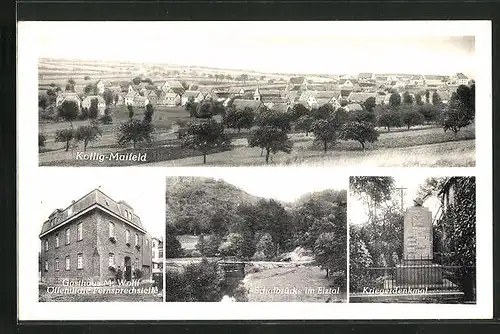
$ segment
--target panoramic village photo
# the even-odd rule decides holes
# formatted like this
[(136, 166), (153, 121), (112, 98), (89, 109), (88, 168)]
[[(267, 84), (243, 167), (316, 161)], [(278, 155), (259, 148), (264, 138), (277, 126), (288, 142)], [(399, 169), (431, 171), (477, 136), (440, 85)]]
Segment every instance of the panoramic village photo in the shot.
[(308, 171), (286, 173), (273, 175), (266, 179), (263, 174), (250, 173), (244, 178), (232, 175), (220, 177), (168, 177), (166, 189), (166, 302), (312, 302), (333, 303), (346, 302), (347, 278), (347, 178), (329, 177), (324, 172), (317, 180), (299, 181), (292, 187), (287, 187), (289, 177), (294, 174), (304, 179)]
[[(148, 206), (149, 201), (140, 200), (141, 195), (130, 194), (120, 180), (109, 177), (104, 180), (97, 180), (91, 176), (83, 177), (86, 182), (76, 184), (70, 176), (61, 176), (59, 172), (55, 188), (46, 188), (41, 195), (42, 220), (39, 237), (39, 302), (163, 302), (163, 260), (164, 220), (151, 219), (152, 215)], [(50, 186), (55, 187), (52, 180)]]
[(410, 180), (406, 177), (376, 176), (350, 177), (348, 210), (350, 250), (349, 303), (421, 303), (476, 304), (476, 184), (475, 177), (437, 177), (417, 175)]
[[(38, 159), (41, 166), (316, 166), (467, 167), (475, 166), (475, 83), (477, 59), (474, 36), (402, 35), (340, 35), (333, 21), (330, 28), (316, 28), (312, 22), (265, 24), (261, 22), (91, 22), (40, 22), (38, 31)], [(229, 30), (237, 33), (230, 41), (220, 41), (215, 37), (226, 35)], [(104, 31), (119, 32), (110, 38), (96, 39)], [(140, 45), (130, 46), (130, 40), (140, 32)]]

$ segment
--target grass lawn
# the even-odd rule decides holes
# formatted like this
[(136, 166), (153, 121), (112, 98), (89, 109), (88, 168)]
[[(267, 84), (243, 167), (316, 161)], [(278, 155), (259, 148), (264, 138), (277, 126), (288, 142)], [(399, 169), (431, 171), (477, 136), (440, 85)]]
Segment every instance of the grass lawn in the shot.
[[(245, 288), (248, 289), (248, 302), (346, 302), (346, 291), (340, 290), (340, 294), (322, 293), (318, 293), (318, 288), (324, 288), (328, 289), (332, 282), (325, 278), (325, 271), (315, 266), (305, 265), (301, 265), (296, 267), (279, 267), (262, 270), (258, 272), (247, 274), (243, 281)], [(283, 289), (288, 288), (290, 289), (295, 288), (298, 294), (273, 293), (268, 291), (275, 288)], [(257, 290), (261, 291), (263, 287), (267, 293), (257, 293)]]
[[(61, 285), (52, 285), (41, 283), (39, 283), (39, 301), (42, 302), (162, 302), (162, 291), (158, 291), (158, 293), (150, 294), (151, 293), (145, 294), (106, 293), (102, 294), (90, 292), (83, 294), (79, 294), (51, 293), (47, 292), (47, 287), (55, 287), (66, 288)], [(135, 288), (149, 288), (153, 283), (145, 283)], [(131, 288), (129, 287), (124, 287), (112, 286), (111, 288), (119, 289), (121, 290)], [(109, 285), (103, 288), (110, 288)]]
[[(384, 167), (468, 167), (475, 166), (475, 131), (473, 125), (459, 132), (456, 137), (453, 133), (445, 132), (440, 128), (424, 128), (416, 130), (382, 133), (377, 142), (367, 145), (366, 151), (362, 151), (359, 143), (352, 141), (340, 141), (325, 154), (320, 147), (314, 144), (312, 136), (307, 137), (302, 133), (295, 133), (290, 136), (294, 144), (291, 154), (280, 152), (273, 156), (270, 166), (317, 166), (321, 167), (358, 165)], [(238, 139), (231, 151), (219, 152), (207, 156), (207, 166), (249, 166), (264, 165), (265, 161), (259, 148), (251, 148), (247, 146), (244, 139)], [(146, 166), (204, 166), (201, 157), (190, 157), (182, 159), (146, 164)]]

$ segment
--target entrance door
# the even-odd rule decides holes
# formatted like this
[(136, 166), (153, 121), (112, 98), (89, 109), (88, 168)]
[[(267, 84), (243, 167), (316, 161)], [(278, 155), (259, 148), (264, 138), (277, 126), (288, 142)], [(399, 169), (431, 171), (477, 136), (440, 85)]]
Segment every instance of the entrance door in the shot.
[(132, 277), (131, 262), (131, 261), (130, 257), (125, 257), (124, 259), (125, 265), (124, 263), (125, 268), (124, 273), (124, 279), (127, 281), (131, 281)]

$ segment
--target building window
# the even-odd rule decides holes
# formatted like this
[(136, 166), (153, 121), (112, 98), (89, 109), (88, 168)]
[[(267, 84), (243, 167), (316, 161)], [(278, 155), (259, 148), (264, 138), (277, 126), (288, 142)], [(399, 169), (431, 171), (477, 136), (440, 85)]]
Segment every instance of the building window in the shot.
[(65, 232), (65, 242), (66, 244), (70, 244), (70, 230), (68, 227)]
[(84, 254), (81, 253), (77, 254), (77, 269), (83, 269), (83, 255)]
[(126, 243), (129, 244), (130, 242), (129, 237), (130, 239), (130, 231), (128, 230), (126, 230)]
[(135, 245), (138, 246), (139, 244), (139, 238), (137, 232), (135, 235)]
[(146, 248), (149, 247), (149, 241), (146, 237), (146, 243), (145, 241), (146, 247)]
[(125, 214), (125, 216), (128, 220), (128, 210), (125, 210), (124, 212)]
[(115, 237), (115, 224), (113, 222), (109, 222), (109, 235), (110, 239), (111, 237)]
[(135, 267), (134, 265), (135, 269), (139, 269), (139, 262), (137, 257), (135, 260)]
[(77, 226), (77, 240), (79, 241), (83, 239), (83, 223), (79, 223)]
[(55, 236), (55, 247), (58, 248), (59, 248), (59, 236), (58, 232)]
[(46, 260), (44, 264), (44, 270), (47, 271), (48, 271), (48, 266), (49, 268), (48, 263), (48, 261)]
[(45, 251), (48, 251), (49, 247), (49, 243), (48, 240), (45, 240)]
[(114, 253), (113, 255), (113, 253), (109, 253), (108, 265), (111, 267), (114, 267), (115, 263)]
[(56, 258), (55, 261), (55, 271), (59, 271), (59, 259)]
[(65, 270), (70, 270), (70, 256), (66, 256), (65, 261)]
[(159, 259), (163, 258), (163, 248), (160, 248), (158, 251), (158, 258), (161, 258)]

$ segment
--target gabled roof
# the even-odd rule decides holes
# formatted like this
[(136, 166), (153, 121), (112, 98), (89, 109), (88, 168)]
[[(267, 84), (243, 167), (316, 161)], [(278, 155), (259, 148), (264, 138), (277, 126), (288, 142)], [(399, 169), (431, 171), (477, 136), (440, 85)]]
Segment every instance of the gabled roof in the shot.
[(337, 91), (316, 91), (314, 92), (314, 96), (317, 98), (327, 98), (331, 99), (333, 98), (337, 99), (340, 95), (340, 90), (335, 90)]
[(242, 110), (248, 107), (249, 108), (253, 109), (254, 111), (258, 111), (261, 107), (262, 106), (262, 102), (261, 101), (242, 99), (234, 99), (231, 104), (231, 106), (232, 106), (236, 109)]
[(468, 79), (468, 77), (462, 73), (457, 73), (456, 76), (457, 79)]
[[(110, 214), (114, 214), (124, 221), (140, 230), (144, 231), (142, 223), (140, 219), (137, 215), (133, 214), (131, 219), (125, 215), (125, 211), (126, 207), (131, 208), (129, 205), (115, 201), (98, 189), (95, 189), (73, 203), (65, 209), (57, 209), (50, 215), (48, 220), (43, 223), (40, 236), (52, 230), (55, 230), (62, 226), (67, 222), (71, 221), (78, 216), (82, 214), (87, 210), (93, 209), (91, 210), (97, 209)], [(72, 208), (72, 213), (67, 209)]]
[(202, 93), (199, 91), (185, 91), (183, 95), (183, 97), (188, 98), (192, 97), (195, 98), (200, 94)]
[(289, 107), (290, 106), (286, 103), (274, 103), (270, 109), (270, 110), (279, 112), (283, 112), (283, 113), (288, 111)]
[(282, 96), (282, 92), (279, 90), (272, 90), (268, 89), (264, 90), (259, 89), (259, 94), (260, 92), (261, 96)]
[(352, 103), (354, 104), (349, 104), (345, 106), (347, 107), (349, 111), (362, 111), (363, 109), (363, 108), (360, 104), (356, 103)]
[(179, 95), (177, 93), (173, 92), (166, 92), (162, 91), (159, 96), (161, 98), (159, 99), (168, 98), (175, 98)]
[(297, 100), (297, 101), (302, 102), (306, 102), (308, 101), (310, 97), (314, 97), (314, 93), (311, 91), (306, 91), (302, 93)]
[[(241, 92), (242, 88), (243, 87), (230, 87), (228, 91), (228, 93), (233, 94), (239, 94)], [(243, 90), (244, 92), (244, 89)]]
[(375, 93), (357, 92), (351, 92), (347, 97), (348, 100), (361, 102), (365, 102), (368, 98), (373, 97), (375, 98), (378, 95)]
[(86, 96), (83, 101), (84, 102), (88, 101), (90, 103), (91, 100), (96, 99), (97, 99), (99, 104), (105, 104), (105, 101), (103, 97), (99, 95), (88, 95), (90, 96)]
[(356, 84), (358, 84), (358, 80), (356, 79), (342, 79), (339, 81), (339, 85), (342, 85), (346, 83), (346, 81), (350, 81), (353, 85)]
[(372, 77), (373, 73), (359, 73), (358, 78), (359, 79), (367, 79)]

